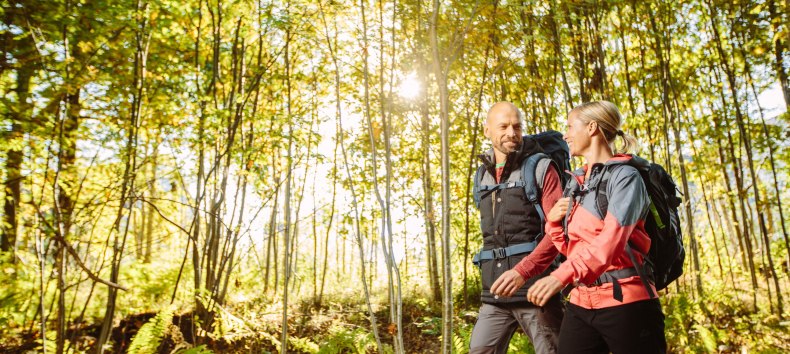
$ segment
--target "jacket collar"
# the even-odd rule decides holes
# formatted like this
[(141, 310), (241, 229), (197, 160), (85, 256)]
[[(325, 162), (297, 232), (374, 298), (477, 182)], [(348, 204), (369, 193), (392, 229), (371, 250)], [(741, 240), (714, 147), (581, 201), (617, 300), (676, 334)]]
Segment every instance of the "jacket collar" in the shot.
[[(650, 162), (636, 155), (630, 154), (617, 154), (605, 162), (601, 163), (593, 164), (592, 167), (586, 164), (576, 169), (573, 173), (574, 177), (579, 185), (583, 184), (585, 174), (588, 168), (598, 169), (599, 171), (603, 171), (612, 167), (622, 165), (631, 165), (639, 169), (650, 166)], [(593, 171), (592, 178), (602, 172)]]

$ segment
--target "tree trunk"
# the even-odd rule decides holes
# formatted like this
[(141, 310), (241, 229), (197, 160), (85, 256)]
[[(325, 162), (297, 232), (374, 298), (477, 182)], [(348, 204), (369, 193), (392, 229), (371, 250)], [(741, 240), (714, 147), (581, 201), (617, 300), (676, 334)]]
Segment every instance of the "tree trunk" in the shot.
[[(437, 25), (439, 14), (439, 0), (433, 0), (433, 9), (430, 30), (434, 74), (439, 90), (441, 126), (441, 157), (442, 179), (442, 240), (443, 288), (442, 347), (442, 353), (451, 353), (452, 349), (453, 308), (452, 299), (452, 280), (450, 252), (451, 242), (450, 231), (450, 179), (449, 156), (449, 104), (448, 91), (445, 70), (441, 65), (442, 61), (439, 53), (438, 32)], [(452, 63), (447, 63), (448, 67)]]
[(286, 30), (286, 37), (284, 61), (286, 71), (285, 78), (286, 83), (287, 115), (289, 121), (288, 128), (288, 141), (286, 155), (285, 181), (284, 200), (284, 211), (285, 215), (284, 236), (283, 278), (284, 284), (282, 297), (283, 303), (281, 331), (281, 342), (280, 353), (287, 354), (288, 326), (288, 286), (290, 278), (290, 268), (289, 251), (291, 228), (291, 208), (290, 206), (293, 162), (292, 159), (293, 137), (294, 130), (291, 112), (291, 83), (290, 60), (290, 37), (291, 29), (289, 24)]
[[(465, 205), (465, 213), (464, 226), (465, 230), (464, 249), (463, 272), (463, 296), (464, 306), (469, 296), (467, 293), (467, 266), (470, 262), (468, 258), (470, 253), (469, 244), (469, 237), (471, 230), (470, 212), (471, 208), (470, 202), (472, 195), (472, 187), (473, 177), (476, 170), (478, 150), (478, 143), (481, 125), (477, 115), (483, 112), (482, 107), (482, 100), (485, 86), (488, 81), (488, 60), (492, 45), (489, 43), (485, 51), (482, 72), (482, 78), (478, 92), (474, 111), (469, 120), (469, 124), (471, 131), (470, 137), (471, 143), (471, 147), (466, 174)], [(496, 17), (496, 2), (493, 16)]]
[(556, 2), (552, 0), (549, 9), (548, 20), (552, 35), (552, 44), (554, 51), (555, 61), (559, 63), (563, 86), (566, 105), (566, 110), (570, 111), (574, 107), (573, 100), (573, 95), (571, 92), (568, 81), (564, 63), (564, 57), (561, 46), (561, 37), (559, 31), (559, 26), (556, 17)]
[[(23, 121), (32, 121), (31, 112), (32, 105), (28, 102), (30, 95), (30, 86), (31, 78), (36, 75), (38, 63), (33, 57), (36, 53), (33, 41), (30, 34), (19, 37), (14, 44), (14, 56), (17, 60), (19, 65), (16, 71), (16, 86), (13, 90), (16, 94), (16, 110), (11, 112), (11, 129), (6, 141), (10, 145), (6, 155), (5, 168), (6, 166), (5, 197), (3, 209), (2, 240), (0, 244), (0, 250), (7, 252), (15, 252), (18, 228), (18, 210), (20, 201), (22, 176), (21, 171), (23, 159), (23, 154), (21, 149), (24, 130)], [(17, 14), (12, 9), (7, 15), (7, 25), (13, 23)], [(11, 262), (16, 262), (14, 257)]]
[[(787, 4), (785, 1), (785, 9), (781, 8), (781, 1), (777, 11), (777, 5), (775, 0), (769, 0), (768, 5), (773, 32), (775, 68), (780, 86), (782, 90), (784, 100), (786, 104), (786, 110), (790, 112), (790, 78), (785, 68), (784, 59), (787, 40), (787, 22), (784, 18), (787, 14)], [(781, 27), (785, 27), (783, 30)]]
[[(430, 133), (431, 129), (428, 94), (419, 101), (419, 108), (421, 120), (421, 146), (421, 178), (423, 193), (423, 213), (426, 241), (427, 270), (432, 299), (437, 302), (441, 302), (441, 288), (439, 282), (439, 274), (436, 247), (436, 239), (435, 216), (433, 198), (433, 186), (431, 169), (430, 146)], [(430, 70), (427, 65), (423, 47), (424, 37), (422, 15), (422, 1), (418, 0), (415, 11), (418, 17), (416, 48), (419, 76), (426, 79)]]
[[(333, 154), (332, 173), (332, 199), (329, 211), (330, 211), (326, 225), (326, 231), (324, 237), (324, 249), (322, 270), (320, 287), (320, 291), (318, 295), (317, 305), (320, 307), (322, 303), (325, 282), (328, 265), (328, 256), (329, 240), (335, 214), (335, 207), (337, 194), (338, 174), (338, 165), (337, 152), (339, 144), (339, 140), (336, 140), (336, 142)], [(336, 139), (340, 139), (340, 136), (336, 134)]]

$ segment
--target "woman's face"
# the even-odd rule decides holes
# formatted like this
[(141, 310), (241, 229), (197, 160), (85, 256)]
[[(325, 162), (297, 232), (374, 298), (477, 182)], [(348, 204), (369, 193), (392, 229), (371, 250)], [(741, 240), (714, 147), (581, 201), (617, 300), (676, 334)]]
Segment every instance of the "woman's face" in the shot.
[(584, 123), (581, 119), (577, 118), (577, 112), (572, 112), (569, 116), (567, 121), (566, 132), (564, 135), (564, 139), (569, 145), (571, 156), (583, 156), (584, 152), (586, 152), (591, 144), (590, 123)]

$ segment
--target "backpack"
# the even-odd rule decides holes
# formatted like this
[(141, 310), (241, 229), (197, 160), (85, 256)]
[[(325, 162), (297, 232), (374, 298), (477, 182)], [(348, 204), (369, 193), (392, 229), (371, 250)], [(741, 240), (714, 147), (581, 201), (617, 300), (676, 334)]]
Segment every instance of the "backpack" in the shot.
[(479, 165), (474, 177), (473, 198), (478, 210), (483, 196), (494, 191), (509, 188), (523, 188), (527, 199), (535, 208), (541, 220), (541, 232), (534, 242), (516, 245), (498, 250), (502, 254), (497, 254), (491, 251), (482, 251), (474, 256), (473, 263), (479, 265), (481, 261), (496, 258), (500, 258), (512, 255), (531, 252), (536, 246), (543, 234), (545, 227), (545, 214), (540, 204), (544, 175), (549, 165), (554, 165), (560, 177), (561, 186), (565, 185), (569, 177), (563, 171), (570, 170), (570, 156), (569, 147), (562, 137), (562, 133), (551, 130), (537, 134), (524, 136), (535, 140), (543, 152), (538, 152), (528, 156), (521, 165), (521, 180), (514, 183), (502, 183), (495, 185), (481, 186), (481, 181), (486, 170), (485, 165)]
[[(645, 264), (638, 264), (635, 260), (630, 243), (626, 246), (626, 250), (652, 298), (653, 294), (646, 280), (645, 275), (653, 280), (657, 290), (664, 289), (682, 274), (685, 257), (678, 211), (681, 200), (677, 195), (677, 188), (675, 182), (662, 166), (645, 160), (637, 156), (633, 155), (627, 164), (637, 169), (643, 180), (651, 201), (645, 223), (645, 229), (651, 240), (650, 250), (644, 258), (649, 269), (645, 269)], [(597, 189), (596, 203), (598, 209), (604, 215), (608, 207), (608, 197), (606, 193), (606, 186), (611, 175), (611, 169), (606, 170)]]
[[(525, 194), (532, 203), (537, 205), (540, 211), (539, 201), (539, 196), (543, 183), (542, 179), (545, 172), (546, 165), (539, 166), (539, 162), (546, 158), (550, 159), (550, 163), (553, 163), (560, 177), (561, 186), (565, 185), (569, 177), (563, 171), (570, 170), (570, 154), (568, 145), (563, 139), (561, 133), (551, 130), (537, 134), (524, 136), (524, 138), (531, 138), (535, 140), (544, 152), (530, 155), (522, 164), (522, 169), (521, 174), (522, 180), (519, 186), (523, 186), (525, 190)], [(509, 187), (503, 184), (487, 188), (480, 185), (485, 169), (485, 165), (480, 165), (477, 170), (474, 177), (473, 192), (473, 199), (478, 209), (484, 193)], [(536, 171), (540, 167), (544, 173), (537, 174)], [(541, 209), (541, 218), (543, 222), (545, 219)]]

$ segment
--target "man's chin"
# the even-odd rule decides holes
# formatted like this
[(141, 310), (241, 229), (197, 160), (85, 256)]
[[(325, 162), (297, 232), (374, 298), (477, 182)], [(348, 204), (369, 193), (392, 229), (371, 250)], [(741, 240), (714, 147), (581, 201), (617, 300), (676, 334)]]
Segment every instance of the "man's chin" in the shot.
[(503, 151), (507, 153), (508, 154), (516, 152), (519, 148), (519, 145), (514, 143), (505, 143), (501, 146), (503, 147)]

